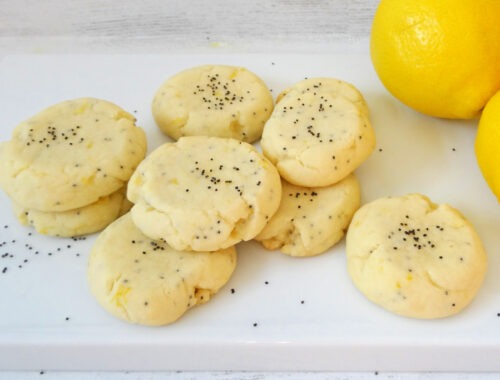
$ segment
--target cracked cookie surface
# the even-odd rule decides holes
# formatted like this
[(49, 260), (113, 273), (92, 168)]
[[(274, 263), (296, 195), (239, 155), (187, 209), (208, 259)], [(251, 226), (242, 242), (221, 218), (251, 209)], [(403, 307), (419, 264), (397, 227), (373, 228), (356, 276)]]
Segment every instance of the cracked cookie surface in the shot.
[(225, 65), (203, 65), (187, 69), (176, 74), (165, 81), (157, 91), (152, 102), (152, 113), (159, 128), (166, 134), (176, 140), (183, 136), (210, 136), (232, 138), (248, 142), (252, 142), (260, 138), (263, 127), (272, 112), (274, 104), (273, 98), (266, 84), (255, 74), (245, 68)]
[(361, 94), (351, 85), (335, 79), (319, 78), (305, 80), (294, 85), (281, 94), (271, 116), (265, 125), (260, 143), (264, 154), (278, 169), (282, 177), (292, 184), (309, 187), (332, 185), (350, 174), (366, 160), (375, 147), (375, 134), (368, 116), (368, 108)]
[(471, 223), (456, 209), (446, 204), (436, 205), (423, 195), (417, 194), (410, 194), (405, 196), (381, 198), (364, 205), (355, 213), (346, 236), (346, 250), (348, 271), (356, 287), (371, 301), (390, 311), (404, 316), (429, 319), (446, 317), (458, 313), (471, 302), (480, 288), (487, 268), (487, 257), (480, 239)]
[(240, 242), (253, 239), (262, 229), (278, 208), (281, 198), (281, 184), (279, 175), (275, 167), (250, 144), (233, 139), (196, 136), (198, 137), (184, 137), (173, 143), (166, 143), (155, 150), (140, 164), (131, 178), (128, 188), (128, 198), (134, 205), (131, 211), (134, 222), (147, 235), (154, 239), (164, 239), (173, 247), (180, 250), (210, 251), (225, 248)]
[(18, 125), (14, 130), (10, 141), (3, 143), (0, 147), (0, 185), (16, 203), (26, 208), (47, 212), (55, 212), (71, 210), (91, 204), (123, 187), (140, 161), (144, 158), (146, 151), (146, 139), (144, 131), (135, 125), (135, 118), (115, 104), (103, 100), (91, 98), (80, 98), (59, 103), (47, 108)]

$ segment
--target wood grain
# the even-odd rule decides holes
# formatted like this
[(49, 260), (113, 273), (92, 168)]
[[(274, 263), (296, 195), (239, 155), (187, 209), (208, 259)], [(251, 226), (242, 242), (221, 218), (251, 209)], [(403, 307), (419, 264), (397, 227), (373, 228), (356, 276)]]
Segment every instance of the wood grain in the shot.
[(62, 0), (20, 0), (14, 1), (0, 0), (0, 46), (4, 53), (35, 49), (41, 46), (51, 51), (84, 50), (94, 47), (101, 50), (124, 51), (130, 48), (142, 51), (176, 49), (181, 50), (203, 48), (209, 45), (238, 47), (242, 50), (264, 51), (300, 50), (341, 41), (357, 41), (366, 39), (369, 35), (372, 20), (378, 1), (374, 0), (286, 0), (272, 1), (260, 0), (246, 1), (212, 0), (161, 1), (157, 0), (133, 1), (90, 0), (74, 2)]

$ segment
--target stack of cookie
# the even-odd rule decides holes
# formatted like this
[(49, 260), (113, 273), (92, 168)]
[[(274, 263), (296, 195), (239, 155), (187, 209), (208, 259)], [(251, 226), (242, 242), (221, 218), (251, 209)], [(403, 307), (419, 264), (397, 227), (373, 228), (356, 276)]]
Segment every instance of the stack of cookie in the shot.
[(131, 322), (150, 325), (160, 325), (174, 322), (191, 307), (207, 302), (229, 279), (236, 265), (236, 250), (233, 246), (241, 241), (254, 239), (279, 207), (281, 195), (280, 178), (276, 168), (250, 144), (233, 139), (201, 136), (181, 137), (176, 143), (167, 143), (154, 150), (138, 167), (129, 182), (128, 197), (134, 204), (130, 213), (113, 223), (99, 236), (90, 256), (89, 267), (89, 280), (93, 293), (104, 308), (114, 315)]
[(116, 105), (103, 100), (91, 98), (80, 98), (55, 104), (23, 122), (14, 129), (11, 140), (0, 144), (0, 185), (13, 201), (15, 213), (22, 224), (34, 226), (39, 233), (55, 236), (76, 236), (99, 231), (127, 210), (129, 204), (125, 197), (127, 181), (146, 153), (146, 139), (143, 130), (135, 125), (135, 118)]
[(311, 78), (297, 83), (279, 95), (273, 113), (264, 128), (261, 143), (263, 153), (277, 168), (282, 178), (283, 200), (280, 208), (273, 218), (256, 239), (269, 249), (280, 249), (283, 253), (295, 256), (312, 256), (322, 253), (339, 241), (344, 235), (354, 213), (360, 207), (360, 186), (353, 172), (368, 158), (375, 146), (375, 135), (368, 116), (368, 107), (362, 95), (353, 85), (337, 79), (329, 78)]

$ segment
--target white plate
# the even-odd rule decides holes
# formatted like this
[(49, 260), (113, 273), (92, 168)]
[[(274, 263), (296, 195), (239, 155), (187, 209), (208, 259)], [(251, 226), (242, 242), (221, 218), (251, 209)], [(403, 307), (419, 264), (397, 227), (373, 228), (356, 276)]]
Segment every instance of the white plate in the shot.
[(47, 238), (19, 225), (13, 216), (8, 198), (2, 192), (0, 201), (0, 369), (119, 370), (380, 370), (408, 370), (489, 371), (500, 370), (500, 246), (500, 206), (485, 184), (477, 168), (473, 150), (476, 122), (451, 122), (423, 116), (407, 108), (391, 97), (378, 81), (367, 54), (305, 55), (173, 55), (77, 56), (11, 56), (0, 62), (0, 99), (1, 109), (0, 140), (7, 140), (16, 124), (47, 106), (66, 99), (91, 96), (113, 101), (133, 113), (147, 132), (150, 150), (168, 140), (156, 128), (150, 112), (150, 102), (155, 91), (167, 77), (187, 67), (207, 63), (221, 63), (245, 66), (262, 77), (272, 89), (274, 94), (304, 77), (329, 76), (346, 80), (356, 85), (366, 96), (378, 142), (376, 150), (357, 172), (362, 185), (364, 203), (382, 196), (421, 192), (438, 203), (447, 202), (460, 209), (475, 225), (489, 253), (489, 271), (483, 287), (472, 304), (459, 315), (441, 320), (423, 321), (395, 316), (370, 303), (353, 286), (346, 272), (343, 242), (322, 256), (304, 259), (291, 258), (276, 252), (265, 251), (253, 242), (238, 245), (239, 264), (233, 278), (210, 303), (191, 310), (177, 322), (169, 326), (154, 328), (131, 325), (115, 319), (100, 308), (89, 293), (86, 280), (86, 265), (88, 253), (95, 236), (82, 240)]

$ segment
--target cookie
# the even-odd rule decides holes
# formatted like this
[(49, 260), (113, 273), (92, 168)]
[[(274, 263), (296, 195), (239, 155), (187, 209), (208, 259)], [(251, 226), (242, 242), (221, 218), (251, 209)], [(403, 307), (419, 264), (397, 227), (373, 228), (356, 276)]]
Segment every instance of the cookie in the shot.
[(260, 143), (264, 154), (278, 169), (282, 177), (292, 184), (308, 187), (326, 186), (336, 183), (354, 171), (369, 157), (375, 146), (375, 134), (368, 117), (366, 109), (357, 102), (337, 92), (330, 91), (328, 86), (308, 87), (298, 86), (287, 91), (276, 105), (271, 116), (265, 125)]
[(199, 137), (184, 137), (173, 143), (166, 143), (155, 150), (140, 164), (132, 176), (128, 186), (128, 199), (135, 204), (131, 210), (133, 220), (142, 232), (153, 239), (163, 239), (174, 248), (180, 250), (213, 251), (231, 246), (239, 242), (253, 239), (262, 229), (279, 207), (281, 196), (281, 184), (279, 175), (275, 167), (250, 144), (233, 139), (197, 136)]
[(291, 87), (282, 91), (276, 98), (277, 103), (288, 93), (291, 91), (297, 91), (301, 92), (306, 91), (315, 91), (328, 92), (346, 98), (357, 106), (365, 115), (369, 115), (369, 108), (361, 92), (352, 84), (342, 80), (334, 78), (322, 77), (317, 78), (308, 78), (296, 83)]
[(14, 202), (25, 208), (48, 212), (57, 212), (70, 210), (89, 205), (123, 187), (138, 164), (144, 158), (146, 151), (146, 139), (144, 131), (135, 125), (135, 118), (116, 105), (106, 101), (92, 98), (82, 98), (58, 103), (44, 110), (18, 125), (14, 130), (10, 141), (3, 143), (0, 149), (0, 185)]
[(130, 214), (126, 214), (107, 227), (98, 237), (91, 250), (88, 265), (88, 281), (92, 294), (103, 308), (116, 317), (131, 323), (156, 326), (172, 323), (182, 316), (188, 309), (209, 301), (230, 278), (235, 268), (237, 260), (236, 251), (234, 246), (218, 252), (188, 252), (175, 250), (162, 241), (151, 240), (140, 232), (133, 222)]
[(166, 134), (176, 140), (183, 136), (210, 136), (232, 138), (247, 142), (252, 142), (260, 138), (264, 124), (271, 114), (274, 105), (273, 98), (267, 86), (257, 75), (242, 67), (222, 65), (204, 65), (191, 68), (176, 74), (163, 83), (155, 95), (152, 104), (152, 113), (159, 128)]
[(425, 196), (418, 194), (410, 194), (402, 197), (382, 198), (364, 205), (355, 214), (346, 235), (346, 250), (348, 271), (356, 287), (372, 302), (394, 313), (408, 317), (428, 319), (445, 317), (458, 313), (472, 301), (480, 288), (487, 268), (487, 257), (480, 239), (471, 223), (457, 210), (447, 204), (435, 205)]
[(282, 180), (282, 200), (279, 208), (264, 229), (256, 236), (255, 240), (259, 241), (264, 247), (270, 250), (278, 250), (288, 255), (301, 257), (318, 255), (324, 252), (342, 239), (354, 213), (360, 207), (360, 188), (359, 183), (355, 176), (352, 174), (336, 184), (326, 187), (307, 188), (290, 184)]
[(72, 210), (57, 212), (46, 212), (24, 208), (23, 206), (13, 203), (14, 211), (21, 224), (34, 227), (40, 233), (46, 235), (62, 237), (71, 237), (89, 234), (99, 231), (103, 229), (117, 218), (127, 212), (130, 208), (131, 204), (126, 197), (126, 190), (123, 188), (107, 196), (103, 197), (96, 202), (86, 206)]

